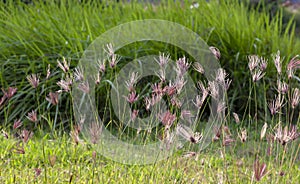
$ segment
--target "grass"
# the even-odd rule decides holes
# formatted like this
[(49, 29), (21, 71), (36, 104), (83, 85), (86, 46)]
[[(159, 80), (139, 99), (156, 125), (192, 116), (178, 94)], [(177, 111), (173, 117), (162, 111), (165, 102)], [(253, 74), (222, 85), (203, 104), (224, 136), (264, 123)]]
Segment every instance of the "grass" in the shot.
[[(300, 48), (300, 41), (294, 34), (295, 25), (292, 20), (286, 23), (282, 21), (283, 11), (279, 10), (272, 18), (266, 10), (261, 12), (237, 1), (221, 1), (201, 2), (199, 8), (190, 9), (190, 4), (167, 1), (157, 4), (100, 2), (90, 1), (83, 3), (65, 0), (59, 3), (37, 1), (33, 4), (27, 5), (10, 2), (0, 7), (0, 49), (0, 59), (1, 63), (0, 82), (3, 90), (0, 94), (1, 140), (0, 149), (0, 183), (187, 183), (297, 183), (300, 179), (299, 108), (296, 91), (300, 88), (297, 79), (297, 66), (293, 68), (294, 76), (289, 78), (286, 67), (292, 57), (300, 53), (294, 48)], [(177, 70), (175, 74), (179, 76), (179, 72), (186, 64), (177, 61), (186, 53), (175, 47), (156, 42), (134, 43), (112, 54), (106, 62), (105, 72), (99, 72), (102, 78), (97, 85), (96, 92), (99, 113), (104, 122), (105, 128), (122, 140), (142, 145), (153, 142), (163, 142), (165, 147), (173, 143), (168, 130), (178, 130), (179, 134), (188, 140), (184, 146), (166, 159), (146, 165), (126, 164), (119, 163), (102, 156), (91, 140), (85, 140), (87, 130), (91, 139), (103, 143), (98, 131), (100, 127), (95, 125), (86, 130), (81, 128), (80, 119), (74, 119), (73, 110), (74, 92), (58, 86), (57, 82), (70, 79), (74, 84), (75, 68), (86, 47), (102, 33), (115, 26), (130, 21), (150, 18), (170, 20), (181, 24), (201, 35), (206, 42), (219, 48), (221, 52), (221, 64), (230, 75), (220, 72), (214, 82), (210, 83), (191, 67), (188, 71), (193, 77), (194, 82), (202, 81), (205, 89), (200, 88), (199, 94), (204, 96), (205, 90), (209, 90), (209, 96), (198, 107), (197, 119), (193, 122), (207, 123), (208, 112), (213, 95), (214, 84), (221, 86), (231, 84), (218, 111), (222, 127), (213, 127), (212, 135), (208, 135), (197, 125), (193, 130), (185, 124), (182, 129), (176, 129), (180, 123), (172, 118), (178, 118), (183, 111), (172, 103), (171, 97), (180, 97), (180, 92), (170, 95), (172, 86), (156, 77), (144, 79), (132, 87), (141, 97), (130, 103), (132, 109), (140, 110), (142, 115), (148, 116), (140, 98), (156, 93), (148, 83), (161, 81), (163, 92), (162, 100), (168, 104), (169, 110), (158, 115), (161, 123), (150, 131), (131, 128), (126, 125), (121, 117), (129, 114), (125, 110), (119, 118), (113, 111), (109, 92), (115, 88), (113, 81), (121, 68), (132, 59), (159, 52), (168, 52), (176, 62)], [(263, 58), (258, 58), (257, 64), (252, 71), (248, 71), (249, 57), (253, 54), (265, 57), (269, 62), (266, 70), (261, 69)], [(212, 143), (204, 150), (199, 149), (204, 143), (197, 143), (196, 132), (203, 135), (202, 139), (213, 139)], [(282, 74), (278, 70), (273, 54), (280, 50), (281, 62)], [(25, 78), (32, 74), (38, 74), (39, 81), (37, 87)], [(110, 66), (113, 55), (121, 55), (120, 62), (114, 67)], [(266, 74), (260, 79), (253, 82), (252, 77), (258, 70)], [(58, 100), (50, 99), (49, 92), (64, 90), (58, 93)], [(289, 89), (276, 86), (277, 81), (285, 82)], [(17, 92), (10, 96), (6, 92), (13, 89), (8, 86), (17, 88)], [(131, 150), (121, 150), (121, 155), (130, 156)], [(177, 91), (179, 79), (172, 82)], [(57, 58), (64, 66), (57, 66)], [(87, 86), (71, 86), (82, 89)], [(48, 65), (51, 72), (47, 78)], [(271, 106), (273, 99), (277, 106)], [(236, 111), (238, 118), (232, 115)], [(189, 62), (196, 62), (191, 57)], [(84, 83), (83, 78), (77, 81)], [(65, 71), (70, 64), (70, 70)], [(31, 79), (32, 83), (38, 79)]]
[[(213, 1), (209, 3), (201, 2), (201, 6), (196, 9), (189, 9), (190, 3), (175, 3), (171, 1), (165, 1), (158, 5), (138, 3), (116, 3), (110, 2), (101, 4), (94, 2), (81, 3), (73, 1), (63, 1), (60, 6), (52, 2), (43, 3), (37, 1), (32, 5), (9, 2), (1, 7), (0, 43), (1, 68), (0, 79), (1, 86), (6, 87), (13, 85), (22, 91), (28, 91), (29, 87), (25, 80), (24, 76), (33, 73), (45, 74), (48, 63), (52, 69), (56, 69), (56, 60), (63, 56), (72, 59), (72, 67), (76, 66), (79, 58), (90, 43), (102, 33), (115, 26), (130, 21), (144, 19), (161, 19), (173, 21), (182, 24), (197, 33), (210, 45), (218, 47), (222, 51), (221, 64), (231, 75), (235, 86), (247, 85), (249, 74), (242, 69), (247, 66), (246, 55), (256, 54), (268, 57), (279, 50), (288, 59), (296, 55), (300, 44), (299, 39), (295, 37), (294, 32), (295, 25), (292, 20), (286, 23), (282, 22), (283, 11), (278, 11), (273, 18), (266, 11), (260, 12), (244, 4), (240, 4), (234, 1)], [(238, 98), (231, 99), (235, 112), (246, 107), (240, 105), (246, 103), (247, 92), (241, 88), (235, 88), (229, 91), (231, 97), (239, 90), (244, 93)], [(13, 120), (17, 114), (25, 114), (30, 107), (31, 97), (23, 95), (27, 103), (20, 103), (17, 108), (18, 112), (11, 113), (5, 121), (5, 125)], [(60, 75), (54, 73), (43, 90), (49, 91), (53, 88)], [(169, 50), (169, 53), (177, 54), (175, 50)], [(267, 75), (274, 75), (275, 69)]]
[[(233, 148), (227, 149), (224, 157), (221, 156), (224, 150), (219, 148), (218, 143), (214, 143), (208, 150), (196, 156), (190, 157), (182, 157), (179, 152), (174, 156), (166, 160), (154, 164), (142, 166), (134, 165), (124, 165), (116, 162), (110, 161), (98, 154), (93, 156), (93, 149), (87, 144), (83, 144), (75, 145), (66, 135), (61, 138), (54, 140), (45, 137), (42, 139), (33, 139), (24, 145), (25, 154), (18, 154), (15, 150), (17, 142), (11, 139), (7, 140), (1, 137), (1, 166), (0, 179), (1, 183), (100, 183), (158, 183), (162, 182), (166, 183), (214, 183), (218, 182), (229, 183), (249, 183), (253, 182), (252, 171), (253, 164), (253, 159), (249, 157), (240, 157), (235, 154), (232, 155), (228, 153), (237, 153), (239, 149)], [(277, 163), (270, 159), (267, 165), (268, 171), (267, 175), (262, 179), (261, 183), (297, 183), (300, 177), (298, 164), (292, 166), (286, 161), (281, 167), (282, 173), (280, 174)], [(248, 149), (243, 149), (243, 151), (248, 151)], [(36, 169), (40, 169), (40, 174)], [(246, 144), (251, 145), (251, 143)]]

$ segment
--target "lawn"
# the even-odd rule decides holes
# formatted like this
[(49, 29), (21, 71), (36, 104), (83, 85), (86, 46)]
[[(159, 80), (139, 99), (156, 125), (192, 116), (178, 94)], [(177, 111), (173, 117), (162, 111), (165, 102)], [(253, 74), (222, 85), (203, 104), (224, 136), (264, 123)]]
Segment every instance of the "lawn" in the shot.
[(0, 106), (0, 183), (256, 183), (299, 183), (300, 179), (300, 97), (299, 84), (300, 52), (299, 25), (293, 13), (288, 13), (277, 4), (258, 4), (254, 5), (236, 0), (228, 1), (175, 1), (171, 0), (151, 3), (103, 1), (41, 1), (30, 3), (19, 1), (0, 2)]

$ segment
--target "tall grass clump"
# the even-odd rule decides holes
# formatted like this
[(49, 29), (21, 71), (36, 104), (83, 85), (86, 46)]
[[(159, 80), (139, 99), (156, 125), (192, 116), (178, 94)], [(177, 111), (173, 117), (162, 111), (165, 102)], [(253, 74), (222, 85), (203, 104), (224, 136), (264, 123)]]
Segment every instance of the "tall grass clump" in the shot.
[[(197, 32), (210, 45), (218, 46), (222, 53), (221, 63), (232, 75), (234, 88), (229, 91), (229, 97), (235, 99), (231, 103), (234, 110), (244, 109), (246, 103), (237, 102), (247, 102), (247, 92), (245, 86), (249, 85), (249, 75), (245, 70), (247, 66), (247, 55), (256, 54), (267, 57), (278, 50), (289, 59), (298, 53), (294, 48), (299, 48), (299, 43), (294, 34), (294, 24), (292, 20), (283, 28), (282, 17), (282, 12), (278, 11), (272, 19), (266, 11), (260, 12), (253, 8), (248, 8), (247, 4), (236, 1), (212, 1), (208, 3), (200, 0), (198, 8), (191, 8), (191, 4), (187, 1), (181, 3), (170, 1), (165, 1), (153, 4), (132, 2), (128, 3), (121, 3), (93, 1), (79, 2), (81, 1), (35, 1), (27, 5), (18, 1), (14, 2), (10, 1), (6, 3), (1, 2), (0, 52), (1, 68), (0, 82), (3, 89), (7, 89), (9, 86), (17, 88), (19, 93), (10, 100), (16, 102), (13, 107), (9, 106), (2, 108), (0, 115), (4, 120), (3, 124), (7, 125), (17, 118), (21, 118), (30, 111), (37, 108), (51, 111), (55, 116), (55, 120), (64, 121), (71, 118), (71, 111), (66, 109), (71, 102), (67, 95), (61, 95), (65, 102), (57, 108), (50, 107), (48, 103), (35, 101), (47, 98), (48, 93), (59, 89), (56, 84), (63, 74), (57, 70), (56, 61), (64, 56), (68, 60), (72, 60), (70, 68), (74, 68), (82, 54), (89, 44), (102, 33), (117, 25), (134, 20), (149, 19), (162, 19), (177, 22)], [(35, 74), (44, 79), (49, 66), (52, 72), (48, 80), (41, 80), (38, 88), (34, 92), (25, 78), (28, 75)], [(175, 53), (177, 49), (170, 47), (169, 53)], [(267, 77), (275, 74), (275, 67)], [(237, 91), (242, 91), (242, 95), (236, 97)], [(140, 52), (147, 52), (147, 48), (141, 48)], [(124, 49), (124, 53), (131, 53), (130, 49)], [(265, 108), (258, 103), (258, 109)], [(270, 82), (277, 82), (269, 80), (266, 84)], [(283, 65), (288, 64), (284, 61)]]
[[(1, 85), (0, 98), (0, 169), (0, 183), (182, 183), (252, 183), (256, 182), (271, 183), (298, 183), (300, 177), (299, 110), (300, 106), (299, 75), (300, 61), (299, 55), (300, 41), (294, 34), (295, 25), (292, 19), (284, 26), (281, 9), (271, 17), (267, 11), (260, 11), (237, 1), (199, 1), (199, 5), (170, 0), (159, 3), (122, 3), (94, 1), (40, 1), (25, 4), (20, 1), (0, 2), (0, 81)], [(117, 25), (127, 22), (142, 19), (162, 19), (177, 22), (189, 28), (203, 37), (213, 54), (220, 62), (222, 67), (217, 70), (211, 82), (203, 77), (203, 66), (177, 47), (154, 41), (149, 41), (134, 43), (115, 51), (112, 43), (104, 48), (108, 56), (106, 60), (97, 62), (97, 75), (91, 77), (89, 72), (77, 66), (78, 62), (88, 45), (104, 32)], [(119, 163), (102, 156), (97, 148), (101, 141), (104, 128), (122, 141), (137, 145), (160, 143), (158, 151), (169, 150), (175, 146), (177, 151), (164, 160), (147, 165), (128, 165)], [(114, 86), (114, 81), (125, 64), (143, 56), (152, 54), (157, 55), (155, 62), (158, 66), (155, 77), (140, 78), (140, 74), (136, 72), (128, 73), (128, 79), (124, 81), (126, 94), (117, 96), (119, 101), (129, 104), (129, 111), (114, 111), (110, 94), (119, 86)], [(90, 127), (83, 129), (86, 116), (75, 120), (73, 109), (75, 87), (84, 96), (95, 91), (98, 114), (104, 123), (90, 122)], [(197, 95), (192, 99), (192, 104), (197, 110), (196, 115), (181, 107), (185, 102), (181, 98), (187, 84), (185, 78), (188, 74), (192, 77)], [(211, 107), (209, 103), (220, 98), (221, 92), (225, 97), (215, 105), (220, 125), (211, 127), (211, 135), (201, 126), (208, 122)], [(149, 123), (158, 122), (157, 126), (147, 129), (131, 128), (122, 120), (123, 116), (129, 116), (131, 122), (140, 117), (149, 117)], [(174, 81), (165, 80), (165, 67), (168, 62), (174, 64)], [(152, 110), (156, 104), (163, 101), (167, 106), (155, 115)], [(119, 150), (117, 145), (115, 151), (127, 156), (132, 150)], [(212, 144), (203, 149), (206, 140)], [(87, 139), (84, 134), (86, 129), (91, 139)], [(93, 85), (86, 82), (86, 78), (92, 79)], [(174, 135), (184, 143), (174, 141)]]
[[(49, 117), (48, 123), (53, 126), (49, 112), (38, 109), (28, 113), (26, 118), (32, 126), (25, 125), (25, 120), (16, 120), (13, 124), (12, 131), (2, 130), (4, 143), (0, 148), (6, 151), (1, 152), (1, 157), (5, 162), (5, 170), (4, 177), (7, 181), (14, 182), (19, 181), (23, 175), (25, 182), (41, 181), (46, 182), (57, 182), (61, 180), (72, 182), (106, 182), (123, 183), (136, 181), (163, 182), (219, 182), (224, 183), (231, 182), (238, 183), (242, 182), (291, 183), (297, 183), (299, 176), (299, 136), (299, 110), (300, 95), (298, 86), (293, 86), (292, 81), (297, 80), (295, 74), (300, 65), (300, 61), (298, 56), (291, 59), (286, 67), (282, 66), (283, 61), (282, 57), (278, 51), (268, 63), (264, 57), (256, 55), (248, 56), (248, 72), (251, 74), (248, 99), (253, 99), (255, 103), (254, 110), (246, 109), (244, 114), (233, 112), (230, 107), (230, 98), (221, 98), (217, 105), (217, 113), (222, 119), (222, 125), (212, 127), (213, 132), (210, 136), (200, 127), (189, 127), (195, 120), (197, 124), (202, 124), (205, 107), (212, 99), (217, 100), (220, 95), (232, 88), (232, 81), (228, 73), (221, 67), (217, 70), (213, 81), (200, 80), (196, 81), (199, 94), (192, 100), (198, 111), (197, 116), (192, 118), (190, 112), (181, 108), (182, 101), (181, 94), (185, 89), (187, 73), (196, 72), (202, 75), (205, 71), (199, 62), (191, 62), (185, 57), (176, 59), (174, 72), (176, 76), (175, 81), (166, 81), (164, 77), (166, 66), (170, 60), (170, 55), (162, 53), (156, 62), (159, 67), (157, 72), (158, 78), (140, 82), (139, 73), (128, 73), (129, 78), (125, 82), (127, 96), (116, 96), (130, 105), (130, 111), (122, 111), (119, 116), (110, 110), (110, 99), (106, 98), (108, 102), (101, 108), (110, 113), (103, 126), (97, 122), (91, 123), (89, 128), (90, 140), (85, 140), (81, 134), (83, 127), (82, 122), (76, 122), (70, 129), (69, 134), (64, 134), (56, 138), (54, 130), (52, 136), (44, 132), (40, 118)], [(98, 155), (95, 145), (101, 143), (100, 137), (103, 128), (108, 129), (117, 135), (120, 140), (141, 145), (159, 141), (162, 145), (161, 150), (168, 149), (174, 144), (173, 132), (187, 143), (178, 147), (177, 155), (151, 165), (141, 166), (120, 164), (104, 158)], [(57, 84), (61, 89), (49, 93), (46, 99), (52, 108), (63, 102), (59, 98), (62, 94), (69, 95), (73, 99), (72, 88), (78, 88), (84, 95), (90, 93), (89, 83), (84, 80), (90, 75), (80, 68), (70, 69), (70, 62), (64, 58), (56, 63), (62, 75)], [(106, 50), (109, 58), (98, 63), (98, 75), (91, 81), (108, 93), (111, 89), (118, 65), (122, 64), (122, 57), (115, 53), (112, 44), (108, 44)], [(154, 128), (144, 130), (136, 129), (129, 129), (120, 117), (130, 115), (132, 121), (150, 111), (155, 105), (162, 101), (167, 102), (167, 108), (154, 115), (158, 118), (160, 123)], [(273, 87), (277, 90), (271, 95), (277, 98), (269, 97), (267, 88), (264, 92), (265, 99), (259, 98), (257, 88), (265, 86), (264, 79), (272, 64), (275, 64), (277, 85)], [(46, 74), (46, 79), (34, 74), (28, 75), (27, 79), (33, 92), (37, 90), (43, 80), (47, 80), (47, 76), (51, 76), (51, 71)], [(17, 94), (16, 88), (8, 88), (1, 100), (4, 105), (13, 104), (10, 100)], [(257, 103), (260, 99), (267, 108), (262, 112), (262, 116), (251, 117), (251, 110), (258, 114)], [(212, 142), (206, 150), (201, 150), (202, 140), (209, 138)], [(220, 58), (221, 54), (216, 47), (210, 47), (216, 58)], [(45, 133), (41, 136), (32, 137), (40, 131)], [(131, 150), (121, 150), (125, 155)], [(150, 84), (152, 86), (139, 85), (139, 83)], [(35, 102), (40, 102), (37, 94)], [(157, 119), (150, 119), (148, 124)], [(23, 172), (17, 172), (22, 168)]]

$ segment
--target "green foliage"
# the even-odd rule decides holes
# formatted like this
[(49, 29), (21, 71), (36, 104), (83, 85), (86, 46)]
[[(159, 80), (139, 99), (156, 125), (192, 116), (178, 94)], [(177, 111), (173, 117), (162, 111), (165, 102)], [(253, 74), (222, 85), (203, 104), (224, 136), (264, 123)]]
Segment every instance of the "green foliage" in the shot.
[[(248, 147), (244, 144), (224, 149), (219, 148), (218, 142), (216, 142), (202, 153), (192, 157), (182, 157), (178, 155), (171, 157), (166, 160), (149, 165), (126, 165), (108, 160), (104, 158), (98, 153), (94, 153), (94, 148), (88, 144), (75, 144), (63, 134), (59, 139), (52, 140), (49, 136), (40, 137), (30, 140), (25, 144), (13, 138), (5, 139), (2, 135), (0, 138), (0, 156), (1, 160), (0, 165), (0, 182), (5, 183), (104, 183), (173, 183), (177, 182), (182, 183), (215, 183), (219, 182), (230, 183), (250, 183), (254, 181), (253, 174), (253, 164), (254, 160), (252, 144), (257, 146), (257, 142), (247, 143)], [(261, 179), (262, 183), (289, 183), (296, 184), (300, 177), (299, 172), (299, 160), (293, 164), (295, 158), (284, 157), (285, 162), (281, 163), (281, 159), (277, 160), (266, 155), (264, 160), (267, 160), (267, 175)], [(297, 151), (297, 141), (292, 145), (284, 148), (290, 152)], [(17, 151), (21, 149), (25, 150), (23, 154)], [(263, 151), (265, 146), (260, 146)]]
[[(27, 4), (18, 1), (0, 2), (0, 84), (4, 91), (10, 86), (18, 89), (16, 94), (0, 108), (0, 129), (4, 136), (0, 136), (0, 183), (60, 183), (64, 182), (87, 183), (229, 183), (255, 182), (253, 164), (256, 158), (267, 164), (267, 173), (260, 181), (268, 183), (297, 183), (299, 179), (299, 131), (299, 107), (291, 109), (290, 99), (293, 87), (297, 87), (298, 83), (288, 82), (289, 91), (281, 96), (286, 104), (271, 117), (267, 106), (270, 99), (274, 100), (275, 86), (278, 79), (285, 81), (286, 77), (278, 76), (270, 55), (280, 50), (282, 56), (286, 57), (283, 63), (283, 71), (290, 58), (299, 53), (300, 41), (295, 35), (295, 24), (292, 19), (284, 22), (284, 14), (281, 9), (270, 15), (267, 7), (263, 6), (254, 8), (238, 1), (216, 0), (208, 3), (204, 0), (199, 2), (199, 7), (191, 9), (189, 1), (181, 2), (170, 0), (152, 4), (133, 1), (129, 3), (117, 3), (113, 1), (75, 1), (71, 0), (53, 1), (40, 0)], [(161, 19), (173, 21), (183, 25), (198, 33), (207, 43), (220, 49), (222, 55), (220, 63), (228, 72), (233, 82), (226, 97), (226, 105), (228, 110), (224, 119), (226, 125), (222, 127), (220, 135), (208, 148), (189, 157), (180, 157), (179, 155), (196, 147), (187, 145), (174, 156), (152, 165), (141, 166), (120, 164), (106, 159), (96, 153), (92, 145), (81, 140), (73, 121), (72, 100), (72, 93), (60, 93), (58, 105), (52, 105), (46, 99), (49, 93), (59, 90), (57, 82), (72, 74), (62, 72), (57, 66), (56, 60), (62, 61), (62, 57), (66, 57), (73, 70), (87, 46), (104, 32), (117, 25), (127, 22), (142, 19)], [(176, 47), (155, 42), (139, 43), (126, 46), (117, 52), (125, 56), (115, 70), (111, 69), (102, 77), (102, 82), (96, 90), (100, 116), (105, 120), (112, 133), (124, 135), (124, 139), (130, 138), (138, 143), (149, 135), (144, 131), (138, 135), (133, 131), (123, 132), (123, 124), (116, 123), (111, 110), (111, 103), (109, 99), (109, 90), (114, 87), (112, 81), (115, 74), (113, 70), (117, 71), (127, 62), (138, 56), (148, 54), (157, 54), (161, 51), (170, 53), (173, 59), (186, 54)], [(267, 57), (269, 62), (266, 76), (256, 83), (252, 82), (246, 55), (255, 54)], [(40, 76), (40, 85), (35, 90), (27, 81), (26, 76), (34, 73)], [(38, 123), (30, 122), (26, 117), (31, 110), (36, 110), (38, 117)], [(261, 121), (269, 125), (266, 131), (267, 138), (258, 134), (262, 128)], [(25, 140), (22, 130), (34, 131), (33, 139)], [(239, 141), (241, 130), (247, 130), (248, 138), (246, 142)], [(238, 112), (241, 122), (233, 123), (232, 112)], [(18, 119), (22, 120), (21, 128), (12, 129), (13, 122)], [(137, 89), (144, 90), (147, 82), (142, 81)], [(157, 140), (160, 132), (153, 131), (151, 135)], [(51, 75), (46, 79), (48, 65), (50, 65)], [(199, 80), (199, 75), (193, 75), (194, 81)], [(237, 128), (230, 133), (229, 128)], [(288, 127), (294, 123), (296, 128)], [(280, 136), (287, 133), (291, 136)], [(0, 91), (0, 97), (5, 93)], [(295, 140), (288, 140), (293, 136)], [(277, 135), (276, 140), (272, 135)], [(65, 134), (71, 130), (71, 134)], [(227, 140), (229, 145), (225, 145)]]
[[(247, 72), (247, 61), (246, 56), (250, 54), (257, 54), (266, 57), (280, 49), (282, 55), (290, 58), (300, 52), (294, 48), (300, 48), (300, 41), (295, 38), (294, 31), (295, 25), (292, 20), (283, 26), (282, 17), (282, 11), (278, 11), (274, 17), (270, 17), (267, 10), (260, 12), (253, 8), (249, 8), (247, 4), (236, 1), (212, 1), (208, 3), (204, 0), (199, 2), (199, 8), (191, 9), (188, 1), (182, 2), (164, 1), (160, 4), (138, 3), (134, 2), (128, 3), (115, 3), (111, 1), (104, 2), (98, 1), (89, 1), (85, 2), (64, 0), (59, 2), (41, 0), (27, 5), (20, 2), (9, 2), (1, 5), (0, 12), (0, 49), (0, 61), (1, 65), (0, 82), (2, 88), (13, 86), (18, 88), (19, 94), (11, 100), (15, 107), (6, 107), (0, 111), (0, 115), (6, 124), (21, 116), (22, 118), (31, 108), (49, 110), (49, 104), (42, 103), (49, 92), (58, 89), (56, 83), (62, 75), (57, 71), (56, 60), (65, 57), (71, 60), (71, 66), (74, 67), (84, 51), (90, 43), (102, 33), (115, 26), (130, 21), (144, 19), (161, 19), (173, 21), (183, 25), (198, 33), (210, 45), (218, 47), (222, 53), (221, 64), (229, 73), (233, 81), (233, 88), (229, 93), (229, 98), (233, 98), (234, 109), (242, 109), (245, 107), (236, 101), (246, 102), (248, 94), (244, 86), (248, 86), (249, 72)], [(44, 79), (48, 63), (50, 64), (52, 72), (50, 80), (42, 80), (42, 86), (35, 92), (30, 88), (25, 76), (33, 73), (39, 73)], [(61, 112), (67, 112), (66, 117), (71, 118), (67, 110), (70, 106), (65, 104), (59, 108)], [(34, 93), (39, 93), (40, 101), (38, 108), (34, 97)], [(274, 75), (274, 67), (270, 65), (273, 70), (267, 74), (270, 76)], [(239, 91), (239, 98), (232, 97)], [(177, 54), (171, 48), (171, 54)], [(132, 50), (122, 49), (128, 53)], [(54, 113), (58, 109), (50, 109)], [(143, 53), (143, 47), (139, 52)], [(288, 62), (286, 58), (284, 65)]]

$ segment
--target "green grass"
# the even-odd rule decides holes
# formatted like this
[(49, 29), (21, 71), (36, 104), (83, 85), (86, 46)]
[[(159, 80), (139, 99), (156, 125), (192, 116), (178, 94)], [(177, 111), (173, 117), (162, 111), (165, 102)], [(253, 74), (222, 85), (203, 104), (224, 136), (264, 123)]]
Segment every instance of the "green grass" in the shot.
[[(171, 1), (164, 1), (160, 4), (153, 5), (140, 3), (114, 3), (110, 1), (102, 4), (96, 1), (82, 4), (76, 1), (69, 1), (65, 0), (59, 5), (51, 1), (44, 3), (37, 1), (32, 5), (26, 5), (12, 2), (2, 5), (0, 11), (1, 18), (0, 37), (0, 59), (1, 63), (0, 82), (2, 87), (14, 86), (29, 95), (29, 86), (24, 76), (33, 73), (40, 73), (45, 76), (47, 65), (51, 64), (51, 69), (56, 69), (56, 60), (63, 56), (72, 59), (71, 65), (74, 67), (89, 44), (102, 33), (120, 24), (135, 20), (148, 19), (161, 19), (173, 21), (183, 25), (197, 33), (210, 45), (218, 47), (222, 52), (221, 64), (230, 74), (233, 79), (233, 85), (238, 86), (248, 85), (249, 74), (243, 70), (247, 67), (246, 55), (256, 54), (268, 57), (279, 50), (286, 59), (284, 65), (286, 65), (288, 60), (299, 52), (296, 48), (300, 48), (300, 40), (294, 36), (295, 25), (292, 20), (286, 23), (282, 22), (283, 12), (279, 11), (272, 17), (265, 11), (260, 12), (244, 4), (240, 4), (235, 1), (213, 1), (209, 3), (201, 1), (198, 9), (189, 9), (189, 2), (181, 3), (175, 3)], [(235, 88), (229, 91), (233, 104), (232, 108), (236, 111), (246, 108), (241, 101), (246, 102), (247, 91), (242, 88)], [(23, 98), (25, 103), (19, 103), (17, 109), (7, 117), (4, 123), (9, 123), (19, 114), (25, 114), (32, 103), (30, 96), (25, 94), (15, 100)], [(60, 76), (58, 73), (53, 73), (51, 79), (46, 82), (42, 92), (48, 92), (52, 89), (57, 89), (55, 84)], [(239, 98), (233, 98), (237, 91), (243, 91)], [(271, 76), (275, 74), (275, 69), (267, 74)], [(176, 50), (170, 50), (169, 52), (176, 55)], [(3, 113), (0, 114), (3, 118)]]
[[(82, 3), (78, 1), (65, 0), (60, 3), (37, 1), (33, 4), (25, 5), (19, 2), (14, 3), (0, 4), (0, 84), (4, 91), (10, 86), (18, 88), (17, 93), (0, 108), (0, 129), (4, 135), (7, 131), (8, 137), (0, 136), (0, 183), (246, 183), (255, 183), (253, 165), (256, 159), (267, 165), (267, 171), (261, 179), (261, 183), (297, 183), (300, 179), (300, 148), (299, 137), (283, 146), (278, 137), (273, 142), (270, 137), (278, 134), (278, 127), (294, 124), (299, 135), (300, 123), (299, 105), (295, 109), (291, 109), (291, 99), (292, 89), (300, 86), (295, 79), (287, 79), (285, 69), (289, 59), (299, 53), (300, 41), (295, 35), (294, 29), (296, 25), (293, 21), (283, 22), (283, 10), (278, 10), (272, 18), (267, 8), (261, 12), (237, 1), (212, 1), (208, 3), (201, 1), (199, 8), (190, 9), (189, 1), (181, 3), (170, 0), (159, 4), (127, 3), (115, 3), (111, 1), (102, 4), (97, 1)], [(66, 57), (73, 70), (84, 51), (98, 36), (113, 27), (130, 21), (142, 19), (162, 19), (177, 22), (189, 28), (200, 35), (208, 44), (219, 48), (222, 55), (220, 62), (233, 81), (226, 96), (226, 110), (220, 137), (205, 149), (200, 151), (198, 146), (188, 144), (167, 159), (148, 165), (125, 165), (103, 157), (87, 140), (79, 141), (73, 138), (76, 133), (76, 123), (74, 119), (72, 106), (73, 98), (72, 93), (60, 93), (58, 106), (52, 105), (45, 100), (49, 93), (60, 89), (55, 83), (71, 74), (74, 70), (64, 73), (58, 67), (56, 61)], [(101, 116), (105, 119), (107, 129), (126, 140), (130, 139), (139, 143), (139, 139), (155, 141), (164, 129), (159, 126), (152, 134), (145, 131), (138, 135), (136, 130), (126, 129), (112, 112), (109, 96), (115, 74), (127, 62), (134, 58), (149, 54), (156, 54), (160, 51), (170, 53), (173, 59), (177, 59), (186, 53), (175, 47), (155, 42), (132, 43), (116, 53), (124, 56), (116, 69), (107, 69), (96, 91)], [(256, 83), (251, 81), (251, 75), (248, 69), (247, 55), (254, 54), (268, 58), (269, 62), (265, 77)], [(278, 93), (276, 83), (279, 79), (288, 83), (289, 87), (287, 94), (280, 94), (284, 102), (278, 113), (272, 116), (267, 105)], [(283, 75), (277, 75), (271, 55), (279, 50), (286, 57), (283, 61)], [(40, 85), (34, 90), (26, 79), (26, 76), (33, 73), (40, 73)], [(36, 110), (38, 115), (38, 123), (31, 122), (26, 117), (31, 110)], [(23, 129), (32, 131), (35, 135), (27, 142), (20, 135)], [(242, 143), (238, 136), (244, 128), (248, 133), (247, 141)], [(267, 137), (260, 138), (260, 133), (264, 123), (268, 124)], [(13, 123), (19, 118), (24, 124), (19, 128), (13, 129)], [(200, 113), (206, 118), (209, 98)], [(238, 112), (241, 123), (234, 123), (233, 112)], [(45, 79), (48, 63), (51, 68), (50, 79)], [(184, 157), (185, 152), (196, 151), (196, 156)], [(148, 81), (144, 81), (137, 89), (143, 91)], [(225, 147), (225, 140), (229, 138), (235, 140)], [(193, 80), (198, 81), (204, 78), (193, 74)], [(268, 154), (268, 147), (272, 147), (272, 153)], [(231, 130), (229, 134), (224, 126)], [(4, 92), (0, 92), (1, 98)], [(124, 155), (128, 154), (124, 149)]]
[[(92, 147), (85, 143), (76, 145), (64, 135), (62, 138), (53, 140), (46, 137), (39, 139), (33, 139), (24, 145), (25, 154), (18, 154), (15, 150), (17, 144), (17, 140), (1, 138), (0, 155), (1, 162), (0, 163), (0, 179), (1, 183), (194, 183), (215, 183), (219, 182), (228, 183), (253, 183), (253, 157), (247, 156), (246, 152), (251, 155), (252, 147), (250, 142), (237, 148), (232, 147), (226, 149), (218, 148), (218, 142), (212, 144), (206, 151), (201, 153), (196, 156), (187, 158), (181, 156), (180, 152), (165, 160), (154, 164), (142, 166), (134, 165), (125, 165), (105, 159), (98, 152), (94, 158)], [(268, 174), (262, 179), (262, 183), (296, 183), (300, 179), (299, 168), (299, 159), (295, 164), (291, 165), (287, 161), (279, 167), (279, 163), (270, 158), (267, 164)], [(36, 176), (36, 168), (41, 170), (40, 175)], [(51, 164), (50, 160), (51, 156), (57, 158)], [(285, 174), (280, 176), (280, 170)], [(243, 156), (238, 155), (242, 150)], [(221, 157), (221, 152), (226, 156)], [(293, 144), (294, 147), (298, 144)], [(245, 145), (249, 145), (249, 148)]]

